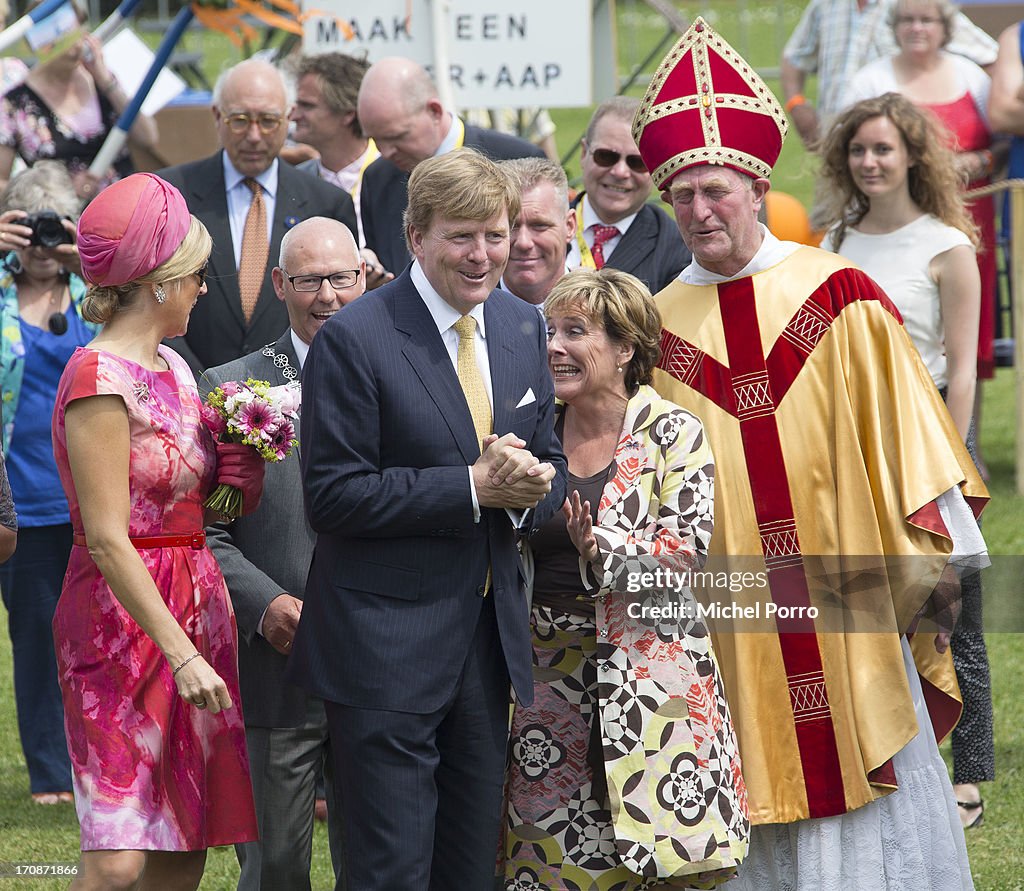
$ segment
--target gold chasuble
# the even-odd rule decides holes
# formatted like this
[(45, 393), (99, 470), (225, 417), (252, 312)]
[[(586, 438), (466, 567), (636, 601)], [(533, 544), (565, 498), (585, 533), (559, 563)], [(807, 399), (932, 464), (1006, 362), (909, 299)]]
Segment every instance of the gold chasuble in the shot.
[[(745, 627), (716, 628), (715, 644), (737, 730), (752, 824), (781, 823), (840, 814), (862, 806), (896, 787), (891, 758), (918, 732), (897, 631), (906, 632), (934, 587), (952, 546), (934, 499), (958, 485), (977, 514), (988, 495), (934, 386), (902, 326), (898, 311), (874, 282), (837, 255), (803, 247), (779, 263), (753, 275), (715, 285), (672, 284), (656, 297), (663, 321), (662, 357), (654, 382), (661, 395), (701, 417), (716, 459), (715, 529), (709, 553), (767, 570), (768, 588), (734, 596), (778, 606), (820, 606), (817, 620), (798, 613)], [(951, 658), (934, 652), (934, 627), (913, 636), (912, 645), (937, 738), (942, 739), (959, 719), (960, 703)]]

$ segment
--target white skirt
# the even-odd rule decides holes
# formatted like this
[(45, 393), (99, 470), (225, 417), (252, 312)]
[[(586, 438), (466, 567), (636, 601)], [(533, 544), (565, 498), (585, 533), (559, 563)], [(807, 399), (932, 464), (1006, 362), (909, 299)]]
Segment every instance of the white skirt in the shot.
[(965, 841), (948, 772), (937, 746), (908, 642), (902, 639), (902, 650), (920, 732), (893, 759), (899, 789), (847, 814), (786, 824), (753, 825), (748, 853), (736, 879), (723, 886), (723, 891), (971, 891), (974, 887), (970, 872)]

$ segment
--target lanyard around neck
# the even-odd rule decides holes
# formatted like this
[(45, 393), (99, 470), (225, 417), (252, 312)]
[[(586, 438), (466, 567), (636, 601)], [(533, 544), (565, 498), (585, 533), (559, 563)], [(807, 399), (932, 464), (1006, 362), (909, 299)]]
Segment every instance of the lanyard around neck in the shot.
[(577, 224), (576, 229), (576, 237), (577, 243), (580, 253), (581, 267), (592, 269), (597, 269), (596, 264), (591, 249), (587, 244), (583, 234), (584, 229), (583, 218), (583, 198), (581, 197), (576, 209)]

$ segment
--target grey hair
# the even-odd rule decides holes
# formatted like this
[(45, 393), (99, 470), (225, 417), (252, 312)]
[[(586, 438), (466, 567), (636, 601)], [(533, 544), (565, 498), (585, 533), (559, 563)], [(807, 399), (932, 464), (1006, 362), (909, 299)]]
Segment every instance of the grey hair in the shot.
[[(951, 0), (931, 0), (943, 25), (944, 35), (941, 46), (946, 47), (952, 40), (956, 27), (956, 18), (960, 8)], [(895, 32), (897, 21), (905, 4), (903, 0), (897, 0), (889, 11), (888, 22), (890, 29)]]
[(503, 161), (501, 165), (518, 183), (520, 195), (544, 182), (550, 183), (554, 188), (561, 210), (567, 213), (569, 208), (568, 182), (564, 169), (558, 164), (546, 158), (530, 157)]
[(604, 117), (609, 116), (623, 120), (631, 125), (633, 120), (640, 105), (640, 99), (628, 96), (615, 96), (600, 104), (594, 112), (585, 132), (584, 139), (589, 150), (592, 146), (595, 131), (598, 124)]
[(54, 210), (59, 216), (77, 219), (81, 210), (81, 204), (75, 192), (73, 183), (64, 165), (55, 161), (38, 161), (36, 164), (13, 177), (0, 198), (0, 213), (10, 210), (22, 210), (30, 214), (45, 210)]
[(287, 85), (281, 71), (272, 64), (261, 59), (250, 58), (223, 69), (217, 77), (212, 91), (211, 106), (217, 108), (222, 108), (223, 91), (230, 76), (240, 67), (256, 65), (277, 77), (283, 94), (287, 97), (288, 93)]

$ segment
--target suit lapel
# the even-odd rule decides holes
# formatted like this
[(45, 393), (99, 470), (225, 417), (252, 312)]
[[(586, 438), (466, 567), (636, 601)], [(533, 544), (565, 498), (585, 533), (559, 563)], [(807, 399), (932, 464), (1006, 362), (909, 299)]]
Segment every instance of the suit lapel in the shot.
[(484, 305), (487, 347), (493, 398), (493, 430), (502, 434), (511, 428), (511, 416), (518, 402), (526, 393), (517, 391), (516, 358), (508, 341), (507, 332), (513, 328), (513, 321), (500, 303), (491, 296)]
[(656, 241), (656, 227), (649, 213), (654, 210), (644, 205), (630, 227), (622, 237), (607, 261), (607, 265), (622, 271), (633, 272), (654, 248)]
[[(286, 357), (290, 366), (300, 373), (300, 377), (295, 380), (301, 384), (301, 371), (291, 335), (290, 326), (272, 347), (277, 355)], [(276, 385), (292, 383), (284, 374), (284, 365), (279, 363), (273, 358), (268, 357), (267, 361), (274, 367), (274, 378), (273, 383)], [(295, 447), (296, 458), (300, 455), (300, 444)], [(298, 432), (298, 421), (296, 421), (296, 432)]]
[(194, 215), (202, 219), (213, 240), (213, 250), (210, 257), (208, 279), (219, 288), (226, 298), (225, 303), (240, 326), (244, 329), (245, 325), (238, 294), (237, 275), (227, 202), (226, 187), (223, 170), (222, 152), (218, 152), (200, 163), (189, 189), (188, 204)]
[(447, 350), (428, 309), (412, 283), (407, 270), (397, 281), (403, 286), (392, 293), (396, 329), (409, 337), (403, 348), (403, 354), (423, 384), (451, 431), (467, 464), (472, 465), (481, 454), (468, 404)]

